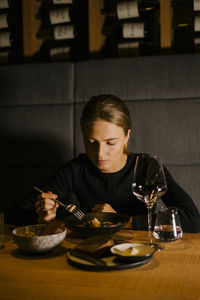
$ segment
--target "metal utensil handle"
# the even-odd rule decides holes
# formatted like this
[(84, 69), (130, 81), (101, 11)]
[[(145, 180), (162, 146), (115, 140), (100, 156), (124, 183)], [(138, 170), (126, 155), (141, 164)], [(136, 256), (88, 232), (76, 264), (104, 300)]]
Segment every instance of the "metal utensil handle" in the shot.
[[(58, 200), (56, 199), (51, 199), (60, 205), (61, 206), (67, 209), (67, 206)], [(45, 192), (38, 188), (34, 186), (33, 187), (34, 189), (40, 193), (45, 193)]]

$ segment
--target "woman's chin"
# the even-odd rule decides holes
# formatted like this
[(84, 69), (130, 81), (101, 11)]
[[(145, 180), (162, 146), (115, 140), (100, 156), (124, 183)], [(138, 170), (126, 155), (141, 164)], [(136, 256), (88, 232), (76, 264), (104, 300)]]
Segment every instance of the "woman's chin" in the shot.
[(99, 170), (100, 171), (104, 173), (110, 172), (109, 171), (109, 169), (102, 166), (97, 166), (99, 165), (96, 166)]
[(101, 172), (109, 172), (110, 167), (111, 166), (105, 163), (104, 164), (102, 163), (98, 164), (100, 163), (97, 163), (96, 166)]

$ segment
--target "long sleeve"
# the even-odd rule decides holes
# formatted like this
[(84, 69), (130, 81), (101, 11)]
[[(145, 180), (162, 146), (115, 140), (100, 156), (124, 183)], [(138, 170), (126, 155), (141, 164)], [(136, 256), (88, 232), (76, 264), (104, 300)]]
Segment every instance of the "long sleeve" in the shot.
[[(73, 187), (77, 180), (79, 172), (79, 165), (76, 159), (72, 161), (68, 162), (63, 166), (56, 171), (46, 182), (38, 186), (42, 190), (46, 192), (51, 191), (58, 195), (59, 200), (64, 203), (72, 202), (74, 203), (76, 199), (71, 194)], [(37, 200), (38, 192), (33, 190), (30, 194), (27, 195), (19, 202), (15, 204), (10, 213), (9, 219), (13, 224), (20, 225), (34, 224), (37, 223), (38, 216), (35, 209), (35, 203)], [(67, 211), (60, 207), (57, 210), (57, 217), (61, 218), (67, 215)]]
[(178, 208), (178, 210), (179, 216), (183, 231), (186, 232), (200, 232), (200, 215), (197, 208), (194, 203), (190, 196), (184, 190), (173, 178), (165, 166), (164, 168), (165, 173), (166, 177), (167, 185), (167, 190), (166, 194), (162, 197), (163, 202), (168, 206), (173, 206)]

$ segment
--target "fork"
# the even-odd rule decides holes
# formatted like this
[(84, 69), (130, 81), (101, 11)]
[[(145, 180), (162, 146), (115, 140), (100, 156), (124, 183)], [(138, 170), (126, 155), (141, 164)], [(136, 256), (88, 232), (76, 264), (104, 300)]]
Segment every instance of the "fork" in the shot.
[[(68, 211), (74, 215), (80, 220), (83, 218), (84, 218), (85, 214), (75, 205), (71, 203), (72, 204), (66, 205), (58, 200), (56, 199), (52, 199), (53, 201), (57, 203), (61, 206), (63, 207)], [(33, 187), (34, 189), (40, 193), (45, 193), (45, 192), (38, 188), (34, 186)]]

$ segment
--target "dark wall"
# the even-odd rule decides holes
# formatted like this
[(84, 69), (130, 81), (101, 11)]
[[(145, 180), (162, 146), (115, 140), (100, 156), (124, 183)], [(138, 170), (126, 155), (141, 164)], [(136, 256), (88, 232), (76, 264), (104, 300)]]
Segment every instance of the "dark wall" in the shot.
[(37, 185), (43, 181), (53, 173), (55, 169), (66, 161), (73, 157), (74, 147), (73, 142), (74, 136), (73, 128), (74, 70), (74, 65), (69, 63), (64, 64), (45, 64), (9, 66), (0, 67), (0, 133), (1, 141), (0, 154), (0, 177), (1, 187), (0, 210), (7, 214), (13, 203), (20, 200), (23, 196), (31, 191), (33, 185)]

